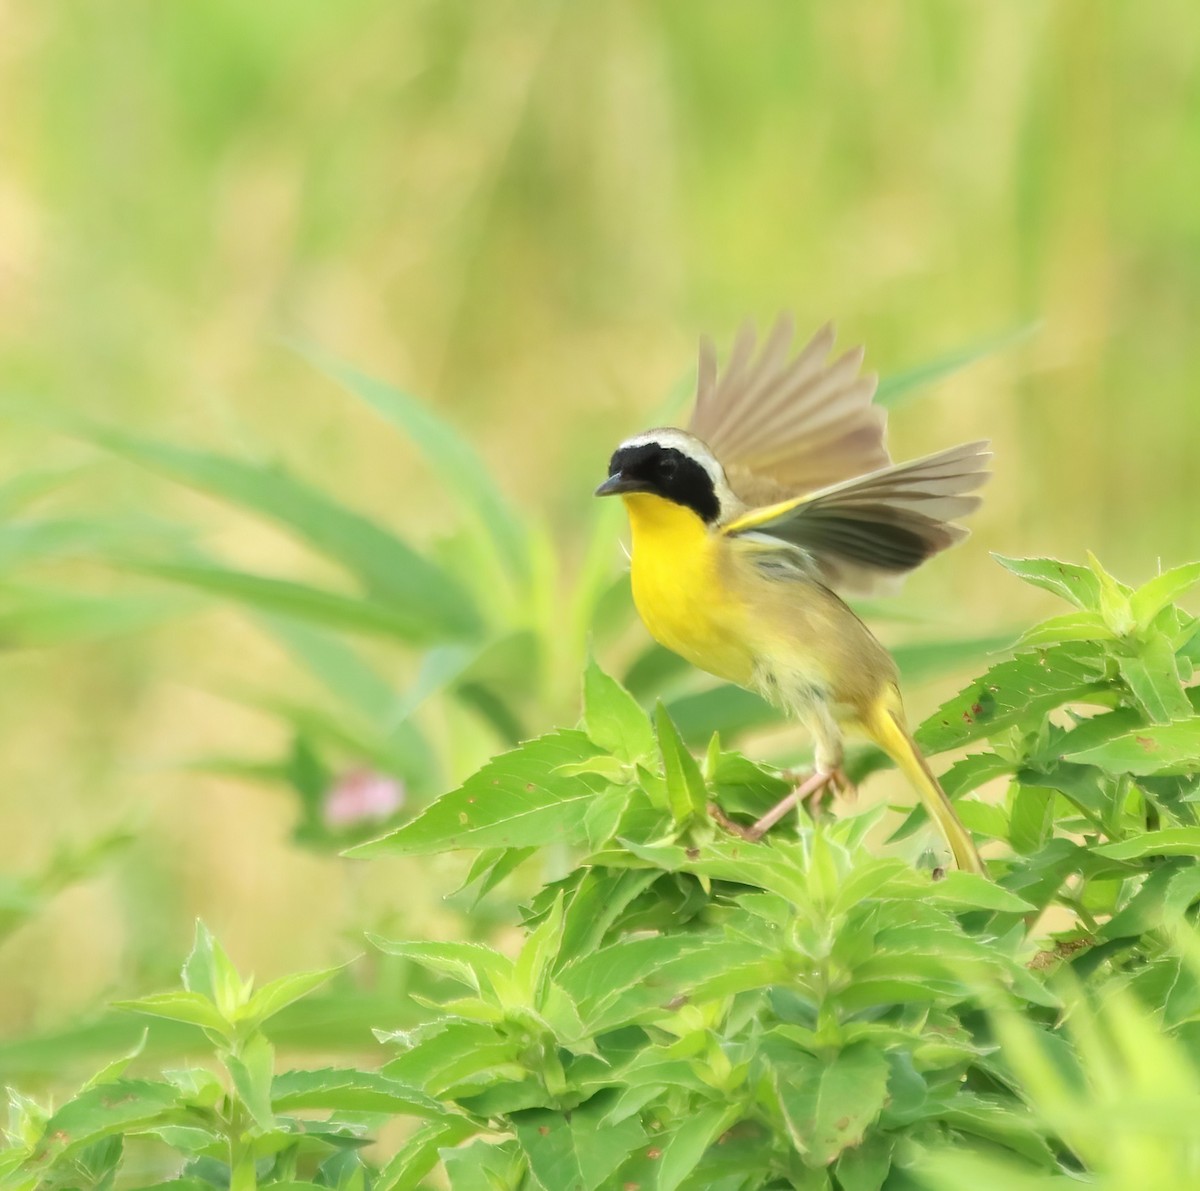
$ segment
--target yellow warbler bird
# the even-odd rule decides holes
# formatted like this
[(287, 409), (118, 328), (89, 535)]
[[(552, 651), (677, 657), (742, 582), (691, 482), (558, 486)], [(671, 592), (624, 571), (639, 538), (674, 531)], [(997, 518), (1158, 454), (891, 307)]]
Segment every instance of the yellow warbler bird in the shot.
[(862, 733), (889, 755), (917, 790), (962, 870), (986, 872), (976, 847), (906, 728), (896, 666), (889, 654), (837, 593), (865, 594), (963, 538), (968, 532), (952, 522), (979, 506), (975, 491), (987, 478), (988, 444), (973, 442), (903, 464), (893, 464), (884, 444), (885, 413), (872, 403), (877, 378), (861, 374), (861, 347), (828, 362), (835, 331), (827, 325), (794, 357), (792, 320), (781, 317), (759, 350), (753, 328), (743, 328), (722, 371), (710, 340), (701, 341), (697, 400), (687, 429), (653, 428), (619, 444), (597, 496), (621, 495), (628, 512), (632, 535), (632, 590), (639, 613), (655, 639), (703, 670), (756, 691), (807, 725), (815, 743), (815, 772), (744, 834), (757, 839), (800, 802), (846, 780), (841, 771), (845, 731)]

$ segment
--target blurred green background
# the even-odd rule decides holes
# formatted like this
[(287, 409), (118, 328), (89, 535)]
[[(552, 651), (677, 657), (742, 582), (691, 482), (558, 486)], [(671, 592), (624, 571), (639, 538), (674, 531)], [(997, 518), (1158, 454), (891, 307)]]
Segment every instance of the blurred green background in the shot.
[[(465, 431), (527, 519), (553, 527), (568, 591), (596, 513), (589, 496), (615, 441), (642, 427), (689, 371), (700, 330), (727, 344), (738, 322), (792, 308), (804, 329), (835, 316), (844, 343), (866, 342), (869, 365), (887, 376), (1037, 319), (1037, 333), (944, 382), (892, 416), (892, 453), (902, 458), (982, 435), (995, 441), (997, 471), (971, 541), (909, 582), (900, 608), (927, 617), (923, 636), (1001, 633), (1039, 609), (987, 556), (1095, 553), (1132, 580), (1200, 553), (1193, 477), (1200, 422), (1200, 9), (1189, 0), (1126, 6), (1020, 0), (1005, 5), (652, 2), (210, 0), (204, 4), (46, 0), (0, 7), (0, 387), (9, 398), (72, 409), (143, 434), (257, 460), (276, 460), (424, 548), (457, 524), (452, 504), (414, 450), (280, 343), (298, 335), (423, 398)], [(236, 612), (207, 607), (138, 631), (34, 649), (9, 640), (0, 692), (0, 871), (38, 872), (62, 844), (125, 828), (136, 837), (113, 861), (46, 904), (0, 951), (0, 1023), (7, 1038), (50, 1030), (111, 997), (169, 983), (201, 913), (244, 968), (264, 977), (353, 955), (361, 927), (389, 915), (413, 935), (458, 929), (442, 898), (460, 869), (355, 864), (293, 844), (294, 800), (179, 764), (203, 754), (256, 755), (286, 746), (284, 726), (226, 696), (236, 686), (287, 691), (297, 681), (282, 651)], [(4, 420), (2, 475), (71, 468), (60, 508), (190, 523), (204, 545), (263, 573), (325, 578), (320, 566), (277, 531), (38, 426), (28, 415)], [(436, 729), (459, 777), (494, 743), (452, 717)], [(65, 556), (52, 565), (58, 586), (123, 584), (93, 559)], [(918, 715), (955, 687), (946, 676), (910, 695)], [(622, 567), (615, 536), (605, 566)]]

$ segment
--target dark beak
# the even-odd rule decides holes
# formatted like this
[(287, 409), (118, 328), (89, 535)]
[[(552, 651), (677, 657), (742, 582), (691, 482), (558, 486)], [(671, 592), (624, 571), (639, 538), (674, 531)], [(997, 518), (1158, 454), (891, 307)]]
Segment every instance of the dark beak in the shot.
[(595, 491), (594, 495), (600, 497), (632, 492), (647, 491), (648, 487), (644, 482), (624, 475), (619, 472), (608, 477)]

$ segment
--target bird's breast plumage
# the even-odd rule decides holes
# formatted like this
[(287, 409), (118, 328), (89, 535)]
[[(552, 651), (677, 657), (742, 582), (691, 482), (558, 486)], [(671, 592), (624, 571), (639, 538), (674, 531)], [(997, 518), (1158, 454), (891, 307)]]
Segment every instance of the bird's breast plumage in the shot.
[(755, 656), (749, 613), (728, 573), (727, 544), (691, 510), (650, 493), (632, 493), (623, 497), (629, 513), (632, 536), (631, 582), (635, 604), (653, 638), (693, 664), (728, 681), (748, 686), (754, 682)]

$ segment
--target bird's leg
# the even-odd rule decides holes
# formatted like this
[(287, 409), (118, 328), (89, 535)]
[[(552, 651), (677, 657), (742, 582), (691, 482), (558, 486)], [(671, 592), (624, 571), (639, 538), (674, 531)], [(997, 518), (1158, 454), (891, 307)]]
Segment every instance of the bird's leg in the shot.
[(757, 840), (800, 804), (818, 799), (831, 783), (835, 781), (836, 772), (823, 773), (818, 770), (812, 774), (758, 820), (746, 832), (746, 839)]
[[(822, 701), (810, 705), (805, 716), (814, 740), (814, 771), (804, 777), (786, 797), (757, 821), (749, 830), (749, 838), (758, 839), (798, 805), (804, 804), (814, 817), (826, 793), (832, 789), (853, 792), (854, 788), (842, 770), (844, 754), (841, 732), (827, 704)], [(786, 772), (785, 777), (792, 778), (792, 774)]]

